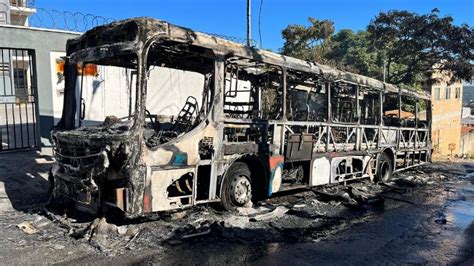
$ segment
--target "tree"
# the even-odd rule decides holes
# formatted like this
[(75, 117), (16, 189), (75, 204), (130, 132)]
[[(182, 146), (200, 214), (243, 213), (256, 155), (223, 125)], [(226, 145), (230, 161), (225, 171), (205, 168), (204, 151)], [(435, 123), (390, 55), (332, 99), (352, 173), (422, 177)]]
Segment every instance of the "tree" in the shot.
[(472, 66), (474, 46), (473, 33), (472, 28), (465, 24), (459, 26), (453, 25), (453, 18), (449, 16), (439, 17), (439, 10), (435, 9), (428, 14), (422, 15), (405, 11), (390, 11), (386, 13), (382, 12), (371, 22), (367, 28), (371, 48), (382, 56), (386, 60), (387, 76), (387, 81), (396, 84), (415, 84), (427, 79), (431, 81), (432, 73), (438, 71), (452, 73), (452, 81), (459, 79), (470, 80), (473, 74)]
[(386, 82), (396, 84), (404, 84), (413, 87), (420, 87), (421, 83), (427, 80), (432, 81), (432, 73), (437, 70), (452, 73), (452, 80), (459, 79), (470, 80), (473, 74), (472, 62), (474, 61), (474, 40), (472, 28), (465, 24), (459, 26), (453, 25), (453, 18), (449, 16), (440, 17), (437, 9), (425, 15), (420, 15), (406, 11), (390, 11), (386, 13), (382, 12), (372, 20), (365, 31), (353, 32), (352, 30), (344, 29), (334, 34), (334, 26), (332, 21), (309, 18), (310, 26), (290, 25), (281, 32), (285, 42), (281, 52), (286, 55), (331, 65), (341, 69), (365, 75), (379, 79), (383, 79), (383, 67), (385, 61), (387, 72)]
[(381, 69), (382, 63), (377, 53), (369, 50), (368, 32), (362, 31), (355, 33), (351, 30), (345, 28), (334, 35), (334, 27), (332, 21), (324, 20), (322, 21), (309, 18), (310, 26), (296, 25), (290, 25), (281, 32), (285, 41), (283, 48), (281, 52), (286, 55), (306, 60), (327, 64), (340, 69), (370, 76), (381, 76)]
[(348, 29), (343, 29), (331, 37), (330, 47), (330, 51), (325, 54), (328, 63), (340, 69), (377, 78), (381, 78), (381, 69), (382, 61), (378, 53), (370, 50), (370, 44), (368, 40), (368, 33), (364, 31), (360, 31), (356, 33)]
[(334, 32), (334, 22), (327, 20), (319, 20), (309, 17), (308, 20), (311, 24), (307, 27), (300, 25), (295, 25), (297, 24), (290, 25), (282, 31), (282, 35), (285, 41), (282, 51), (283, 54), (306, 60), (313, 60), (321, 62), (324, 62), (324, 55), (328, 48), (327, 46), (328, 38), (330, 38)]

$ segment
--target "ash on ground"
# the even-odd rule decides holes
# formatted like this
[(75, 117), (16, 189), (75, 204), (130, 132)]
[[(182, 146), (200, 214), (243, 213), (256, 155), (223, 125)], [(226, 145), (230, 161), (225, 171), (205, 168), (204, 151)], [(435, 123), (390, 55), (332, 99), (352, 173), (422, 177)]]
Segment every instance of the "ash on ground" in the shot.
[[(248, 246), (259, 247), (282, 244), (287, 245), (321, 242), (328, 242), (359, 224), (366, 224), (379, 218), (382, 214), (395, 210), (428, 204), (439, 204), (436, 213), (430, 213), (428, 222), (434, 226), (446, 226), (453, 222), (447, 213), (450, 207), (444, 203), (459, 197), (458, 185), (466, 181), (465, 177), (466, 169), (460, 163), (436, 163), (395, 174), (391, 182), (377, 183), (369, 180), (296, 191), (295, 194), (278, 194), (267, 200), (256, 203), (252, 207), (240, 208), (234, 213), (225, 212), (214, 206), (200, 206), (180, 211), (160, 213), (130, 220), (113, 221), (100, 218), (90, 220), (78, 219), (72, 215), (58, 215), (41, 206), (22, 212), (11, 212), (0, 221), (8, 247), (0, 250), (0, 258), (13, 263), (22, 261), (9, 258), (9, 254), (24, 253), (34, 256), (48, 257), (48, 262), (83, 262), (85, 257), (90, 258), (112, 260), (123, 257), (127, 261), (143, 262), (149, 259), (153, 261), (180, 263), (185, 261), (157, 258), (159, 254), (171, 253), (175, 250), (217, 247), (237, 247)], [(245, 256), (244, 262), (255, 261), (255, 255)], [(462, 249), (459, 253), (469, 252)], [(217, 258), (214, 262), (222, 262)]]

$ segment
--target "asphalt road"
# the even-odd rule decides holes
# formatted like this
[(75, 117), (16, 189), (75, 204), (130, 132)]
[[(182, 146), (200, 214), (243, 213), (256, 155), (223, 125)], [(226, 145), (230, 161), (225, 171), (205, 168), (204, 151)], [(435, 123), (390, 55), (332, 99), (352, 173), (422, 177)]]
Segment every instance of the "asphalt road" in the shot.
[[(228, 263), (285, 265), (304, 264), (382, 264), (390, 263), (401, 264), (409, 263), (462, 264), (474, 265), (474, 175), (456, 180), (446, 181), (444, 185), (427, 187), (415, 190), (404, 198), (412, 203), (391, 202), (387, 199), (382, 209), (359, 217), (342, 229), (328, 229), (328, 236), (321, 240), (316, 239), (311, 242), (295, 243), (275, 242), (247, 245), (231, 242), (211, 243), (207, 241), (198, 241), (170, 249), (166, 252), (159, 252), (131, 258), (124, 256), (126, 262), (142, 264), (216, 264)], [(468, 172), (473, 171), (472, 165), (466, 165)]]
[[(378, 264), (393, 263), (474, 264), (474, 163), (434, 163), (428, 166), (400, 173), (397, 181), (388, 188), (368, 182), (358, 188), (370, 192), (382, 193), (378, 201), (352, 206), (334, 200), (317, 197), (309, 191), (293, 195), (281, 195), (264, 202), (260, 208), (286, 207), (288, 211), (281, 216), (261, 221), (243, 214), (222, 213), (209, 206), (198, 207), (179, 213), (161, 215), (149, 220), (129, 221), (118, 226), (105, 224), (104, 234), (97, 229), (80, 237), (76, 234), (83, 224), (68, 218), (74, 228), (69, 227), (44, 214), (41, 207), (45, 199), (44, 174), (48, 169), (36, 154), (24, 154), (25, 158), (13, 160), (21, 163), (22, 167), (8, 158), (0, 161), (0, 173), (5, 191), (2, 198), (9, 207), (0, 212), (0, 263), (9, 265), (26, 264), (139, 264), (204, 264), (208, 265), (239, 264)], [(17, 227), (24, 222), (32, 223), (39, 231), (29, 235)], [(202, 236), (183, 238), (197, 232), (204, 232)], [(335, 190), (347, 191), (347, 187), (341, 187)], [(118, 231), (127, 232), (118, 235)]]

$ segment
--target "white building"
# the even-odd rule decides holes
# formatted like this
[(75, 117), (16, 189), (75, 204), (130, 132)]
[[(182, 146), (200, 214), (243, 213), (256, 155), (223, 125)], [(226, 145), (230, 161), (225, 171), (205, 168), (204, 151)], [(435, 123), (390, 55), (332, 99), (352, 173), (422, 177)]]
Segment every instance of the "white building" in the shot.
[(0, 24), (5, 24), (21, 26), (29, 26), (29, 17), (37, 12), (34, 3), (36, 2), (33, 0), (0, 0)]

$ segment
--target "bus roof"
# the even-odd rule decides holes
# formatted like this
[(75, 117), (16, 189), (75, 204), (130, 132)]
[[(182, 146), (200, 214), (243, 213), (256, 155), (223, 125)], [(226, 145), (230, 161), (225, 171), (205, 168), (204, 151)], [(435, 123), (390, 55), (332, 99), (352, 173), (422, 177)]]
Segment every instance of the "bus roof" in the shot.
[(332, 67), (314, 62), (306, 61), (260, 49), (249, 47), (204, 33), (199, 32), (186, 28), (171, 24), (165, 21), (152, 18), (143, 17), (123, 20), (96, 27), (88, 31), (78, 38), (69, 40), (67, 44), (67, 52), (70, 54), (78, 50), (89, 48), (95, 46), (100, 46), (121, 43), (123, 47), (142, 47), (152, 40), (157, 39), (186, 43), (195, 46), (206, 48), (212, 50), (216, 55), (241, 57), (276, 65), (290, 69), (317, 74), (329, 79), (342, 81), (386, 91), (396, 92), (428, 100), (430, 100), (430, 94), (424, 91), (415, 91), (406, 89), (365, 76), (349, 72), (336, 69)]

